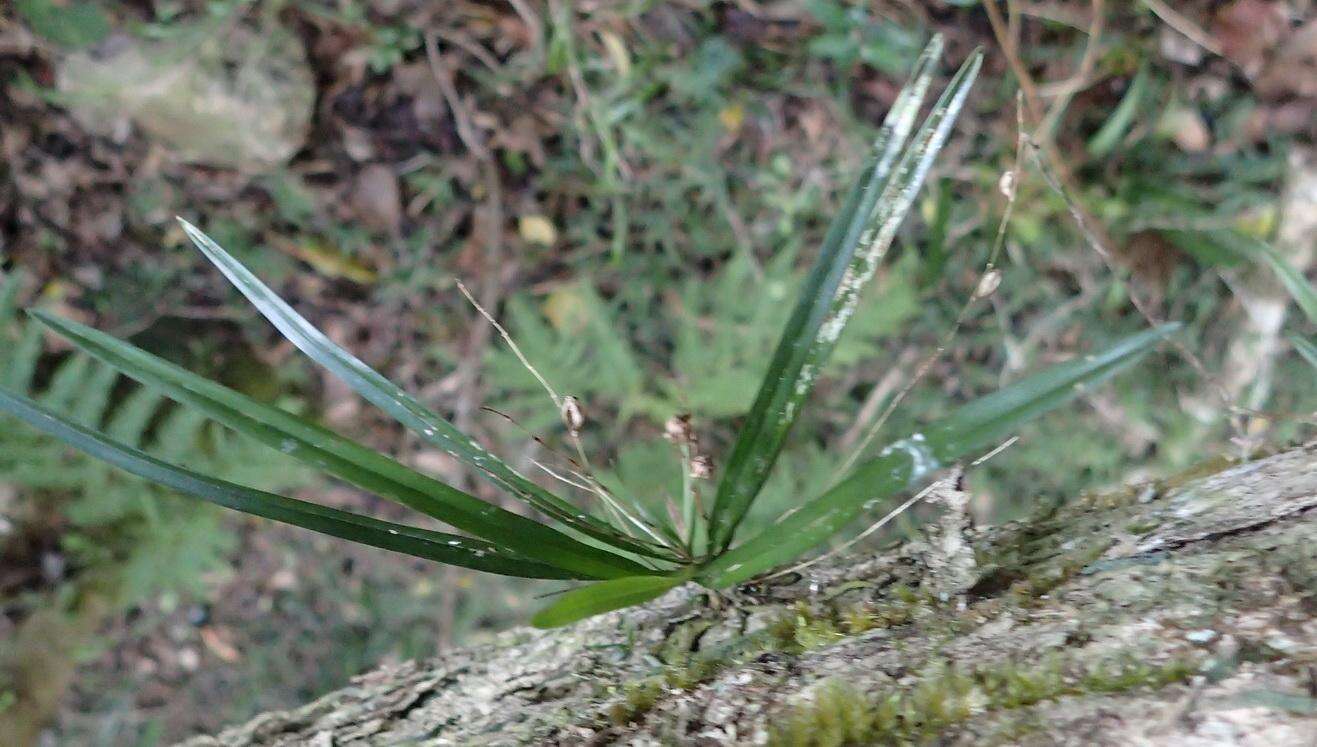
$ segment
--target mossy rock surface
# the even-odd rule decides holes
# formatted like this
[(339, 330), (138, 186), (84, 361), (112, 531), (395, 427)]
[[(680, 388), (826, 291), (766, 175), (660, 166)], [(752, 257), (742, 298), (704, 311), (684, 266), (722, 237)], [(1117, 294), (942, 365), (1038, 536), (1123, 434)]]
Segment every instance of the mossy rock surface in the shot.
[(875, 556), (845, 558), (763, 586), (742, 588), (715, 607), (694, 587), (678, 589), (649, 605), (552, 631), (513, 630), (487, 644), (363, 675), (349, 686), (294, 711), (271, 713), (190, 745), (581, 744), (1016, 744), (1317, 745), (1317, 443), (1185, 480), (1148, 485), (1117, 494), (1081, 497), (1021, 522), (971, 532), (979, 576), (963, 595), (933, 592), (925, 543), (909, 543)]

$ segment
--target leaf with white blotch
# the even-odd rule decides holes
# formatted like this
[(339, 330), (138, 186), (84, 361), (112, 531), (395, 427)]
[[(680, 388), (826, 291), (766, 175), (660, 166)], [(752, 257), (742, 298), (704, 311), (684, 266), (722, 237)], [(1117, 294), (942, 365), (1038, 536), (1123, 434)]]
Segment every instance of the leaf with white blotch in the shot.
[(992, 446), (1028, 421), (1056, 407), (1134, 363), (1180, 325), (1169, 324), (1124, 338), (1103, 352), (1058, 364), (963, 406), (921, 434), (914, 434), (889, 444), (877, 457), (856, 467), (841, 483), (770, 525), (758, 535), (708, 563), (697, 578), (713, 589), (740, 583), (793, 559), (842, 530), (870, 504), (914, 485), (940, 467), (951, 464), (974, 451)]
[(571, 575), (563, 570), (505, 552), (489, 542), (379, 520), (226, 482), (170, 464), (75, 423), (21, 395), (0, 388), (0, 411), (8, 413), (88, 454), (140, 477), (221, 506), (364, 544), (439, 562), (502, 575), (530, 578), (562, 579)]
[(932, 163), (948, 137), (982, 63), (982, 52), (976, 52), (958, 71), (911, 142), (905, 146), (932, 74), (932, 66), (941, 49), (941, 37), (935, 37), (918, 60), (911, 82), (904, 88), (885, 120), (875, 146), (875, 156), (854, 187), (826, 235), (821, 253), (803, 288), (802, 295), (782, 335), (749, 414), (741, 428), (718, 489), (710, 519), (710, 546), (717, 550), (726, 549), (749, 506), (763, 486), (818, 375), (859, 302), (859, 298), (913, 204)]

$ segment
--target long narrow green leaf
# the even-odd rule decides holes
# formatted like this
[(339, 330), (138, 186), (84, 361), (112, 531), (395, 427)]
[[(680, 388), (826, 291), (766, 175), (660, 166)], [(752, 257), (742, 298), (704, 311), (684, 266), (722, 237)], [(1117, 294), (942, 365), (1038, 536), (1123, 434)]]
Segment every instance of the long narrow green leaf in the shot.
[(180, 218), (180, 222), (191, 240), (229, 280), (285, 337), (317, 363), (345, 382), (357, 393), (431, 444), (441, 449), (537, 509), (570, 527), (617, 548), (640, 554), (667, 559), (668, 555), (624, 536), (615, 529), (527, 479), (397, 386), (336, 344), (297, 313), (245, 267), (194, 226)]
[(1145, 62), (1138, 70), (1121, 100), (1101, 127), (1088, 142), (1087, 148), (1091, 156), (1100, 158), (1111, 152), (1120, 142), (1133, 123), (1143, 101), (1148, 86), (1149, 78), (1148, 66)]
[(1264, 242), (1256, 241), (1256, 245), (1259, 253), (1265, 262), (1269, 266), (1311, 323), (1317, 324), (1317, 289), (1291, 264), (1272, 247)]
[[(916, 116), (931, 83), (935, 60), (940, 56), (943, 42), (941, 35), (935, 35), (913, 66), (910, 82), (903, 88), (885, 118), (873, 145), (873, 154), (852, 187), (826, 233), (818, 257), (801, 290), (801, 297), (785, 328), (755, 400), (737, 436), (728, 465), (720, 481), (709, 523), (709, 547), (716, 552), (726, 547), (736, 526), (766, 478), (794, 419), (795, 405), (787, 419), (781, 400), (792, 395), (817, 332), (834, 301), (866, 226), (915, 124)], [(803, 400), (813, 382), (807, 382), (797, 400)]]
[(489, 542), (379, 520), (222, 481), (167, 463), (75, 423), (22, 396), (0, 388), (0, 411), (6, 412), (90, 455), (138, 476), (218, 505), (360, 543), (443, 563), (509, 576), (556, 579), (572, 578), (575, 574), (505, 552)]
[(1129, 336), (1107, 350), (1049, 368), (962, 407), (930, 429), (893, 442), (875, 458), (860, 465), (840, 484), (784, 517), (757, 536), (709, 563), (700, 573), (701, 582), (715, 589), (739, 583), (791, 560), (840, 531), (871, 504), (907, 488), (970, 453), (997, 443), (1024, 423), (1052, 409), (1134, 363), (1180, 325), (1170, 324)]
[(1305, 339), (1296, 334), (1289, 336), (1290, 341), (1303, 358), (1317, 370), (1317, 344), (1311, 341)]
[(622, 578), (599, 582), (564, 593), (553, 603), (534, 615), (531, 622), (536, 628), (549, 628), (563, 626), (591, 616), (643, 603), (656, 598), (686, 581), (682, 577), (669, 577), (642, 576)]
[(860, 293), (873, 275), (910, 209), (934, 159), (946, 141), (982, 63), (982, 52), (976, 52), (958, 71), (907, 149), (902, 150), (930, 79), (932, 64), (941, 46), (935, 38), (919, 61), (914, 80), (901, 94), (885, 122), (878, 143), (875, 164), (865, 172), (842, 213), (834, 220), (796, 308), (784, 331), (754, 403), (740, 432), (719, 487), (710, 521), (711, 547), (724, 550), (730, 543), (736, 528), (766, 480), (817, 377), (858, 304)]
[(1220, 255), (1265, 264), (1282, 284), (1311, 323), (1317, 324), (1317, 290), (1298, 269), (1268, 243), (1237, 231), (1167, 231), (1167, 235), (1179, 246), (1197, 255), (1196, 249), (1203, 248)]
[(93, 328), (37, 310), (32, 316), (89, 354), (142, 383), (165, 392), (171, 398), (195, 408), (236, 431), (374, 493), (393, 500), (517, 553), (588, 577), (608, 578), (646, 574), (648, 569), (625, 558), (578, 541), (550, 527), (488, 503), (409, 468), (322, 427), (283, 410), (259, 402), (195, 374)]

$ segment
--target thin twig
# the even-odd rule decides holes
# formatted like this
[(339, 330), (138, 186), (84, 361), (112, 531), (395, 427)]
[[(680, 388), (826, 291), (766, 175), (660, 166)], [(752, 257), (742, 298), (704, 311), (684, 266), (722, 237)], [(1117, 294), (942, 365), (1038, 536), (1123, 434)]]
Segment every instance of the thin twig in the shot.
[(1017, 44), (1014, 36), (1007, 27), (995, 0), (984, 0), (983, 5), (994, 33), (1023, 93), (1025, 102), (1032, 120), (1037, 120), (1042, 114), (1039, 108), (1037, 91), (1032, 78), (1018, 56)]
[(500, 71), (500, 64), (496, 56), (469, 36), (461, 32), (442, 28), (436, 28), (433, 33), (438, 37), (451, 44), (464, 50), (492, 71), (496, 72)]
[(527, 26), (528, 35), (532, 40), (533, 47), (539, 58), (543, 60), (544, 30), (543, 22), (536, 11), (524, 0), (507, 0), (517, 14)]
[(566, 463), (575, 467), (581, 467), (572, 457), (552, 447), (542, 438), (527, 428), (510, 415), (492, 407), (481, 405), (480, 409), (502, 418), (519, 430), (547, 452), (557, 457)]
[(993, 458), (1012, 446), (1019, 441), (1020, 437), (1017, 435), (1011, 437), (987, 453), (970, 463), (970, 468), (979, 466)]
[(437, 34), (431, 33), (424, 35), (427, 62), (453, 117), (459, 137), (470, 152), (480, 161), (487, 162), (491, 160), (492, 156), (472, 125), (470, 114), (462, 101), (454, 83), (453, 74), (444, 61), (438, 49)]
[(1192, 21), (1164, 3), (1160, 0), (1143, 0), (1144, 5), (1170, 27), (1205, 50), (1217, 56), (1224, 56), (1224, 52), (1214, 39)]
[[(620, 528), (629, 535), (635, 537), (628, 527), (633, 523), (666, 547), (670, 546), (666, 539), (654, 533), (638, 518), (623, 508), (621, 502), (614, 496), (594, 477), (592, 467), (583, 447), (578, 431), (569, 427), (568, 434), (579, 461), (578, 466), (585, 484), (569, 481), (538, 462), (534, 462), (538, 467), (557, 479), (601, 498), (604, 505), (613, 515)], [(525, 355), (508, 332), (472, 295), (460, 280), (455, 283), (462, 294), (493, 329), (497, 331), (525, 369), (539, 382), (559, 412), (561, 412), (564, 400)], [(536, 438), (536, 442), (543, 443), (540, 439)], [(505, 414), (497, 413), (509, 419)]]
[(1088, 30), (1084, 51), (1078, 69), (1073, 76), (1058, 84), (1057, 98), (1052, 102), (1043, 121), (1043, 131), (1049, 136), (1056, 131), (1057, 124), (1073, 96), (1085, 87), (1096, 64), (1105, 22), (1105, 0), (1092, 0), (1091, 5), (1092, 16)]
[(497, 331), (525, 369), (534, 377), (549, 396), (556, 410), (561, 410), (563, 399), (528, 359), (504, 327), (475, 299), (462, 282), (458, 280), (456, 285), (460, 292), (482, 317)]
[(599, 497), (609, 509), (615, 513), (622, 521), (622, 528), (630, 534), (626, 524), (633, 525), (654, 539), (660, 546), (682, 553), (683, 549), (679, 545), (675, 545), (650, 525), (652, 518), (638, 502), (629, 502), (635, 513), (627, 509), (626, 505), (592, 475), (574, 471), (575, 476), (586, 482), (591, 493)]

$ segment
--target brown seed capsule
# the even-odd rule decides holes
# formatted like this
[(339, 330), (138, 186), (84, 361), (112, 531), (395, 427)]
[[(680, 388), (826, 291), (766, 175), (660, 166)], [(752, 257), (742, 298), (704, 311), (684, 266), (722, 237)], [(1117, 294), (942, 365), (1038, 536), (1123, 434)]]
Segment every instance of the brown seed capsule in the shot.
[(1016, 187), (1016, 175), (1013, 170), (1009, 170), (1002, 173), (998, 186), (1001, 193), (1009, 200), (1014, 199)]
[(563, 398), (561, 406), (561, 417), (564, 424), (570, 433), (574, 435), (579, 433), (585, 422), (585, 417), (578, 399), (570, 395)]
[(990, 296), (996, 291), (1000, 284), (1002, 279), (1002, 272), (998, 269), (994, 268), (982, 276), (974, 294), (975, 299), (981, 299)]
[(693, 456), (690, 462), (690, 476), (695, 479), (707, 479), (712, 476), (713, 468), (713, 463), (711, 457), (701, 454)]
[(674, 443), (681, 444), (690, 444), (694, 439), (690, 413), (673, 415), (666, 421), (664, 429), (664, 438)]

